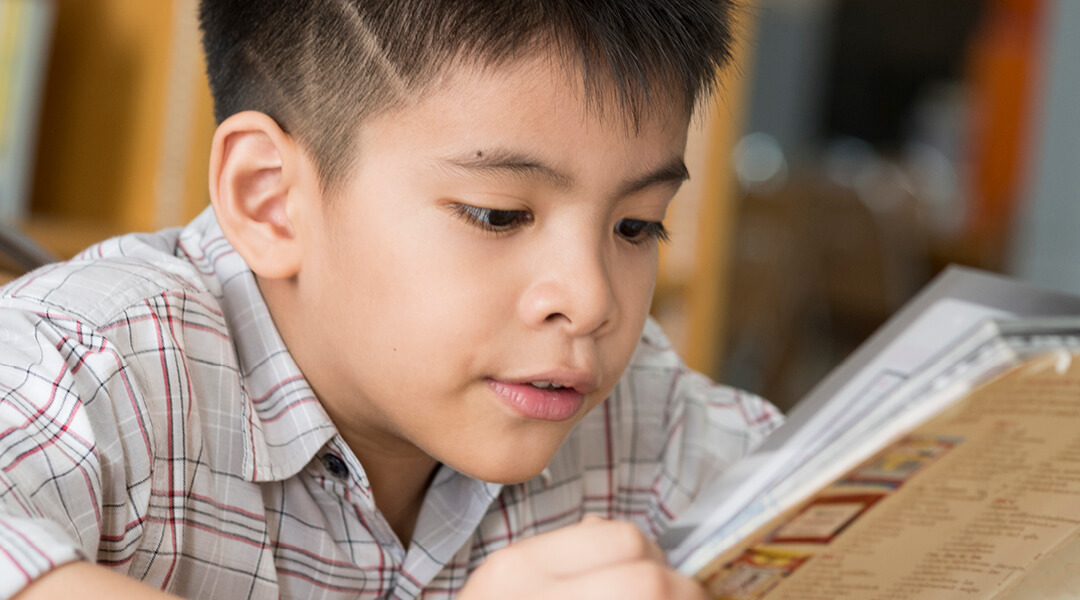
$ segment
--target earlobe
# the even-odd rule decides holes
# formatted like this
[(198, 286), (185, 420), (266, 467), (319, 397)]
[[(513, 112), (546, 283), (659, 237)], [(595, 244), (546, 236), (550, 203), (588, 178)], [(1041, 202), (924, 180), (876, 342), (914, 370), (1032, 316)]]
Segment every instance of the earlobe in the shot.
[(295, 276), (299, 271), (303, 254), (303, 239), (300, 221), (304, 198), (301, 189), (308, 167), (306, 159), (291, 137), (281, 129), (273, 119), (262, 113), (248, 111), (233, 115), (219, 125), (212, 144), (209, 179), (211, 202), (220, 225), (227, 239), (258, 276), (270, 279), (285, 279)]

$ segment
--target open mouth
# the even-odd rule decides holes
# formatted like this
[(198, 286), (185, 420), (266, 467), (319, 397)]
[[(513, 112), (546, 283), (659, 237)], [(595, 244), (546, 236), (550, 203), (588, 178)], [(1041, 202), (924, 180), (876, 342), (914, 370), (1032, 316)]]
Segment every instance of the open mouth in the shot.
[(567, 420), (575, 416), (584, 406), (584, 395), (573, 387), (565, 386), (548, 381), (532, 381), (525, 383), (514, 383), (488, 379), (489, 386), (503, 403), (519, 416), (529, 419), (558, 422)]
[(529, 382), (529, 386), (530, 385), (538, 389), (554, 389), (556, 390), (571, 389), (571, 388), (547, 381), (536, 381), (534, 382)]

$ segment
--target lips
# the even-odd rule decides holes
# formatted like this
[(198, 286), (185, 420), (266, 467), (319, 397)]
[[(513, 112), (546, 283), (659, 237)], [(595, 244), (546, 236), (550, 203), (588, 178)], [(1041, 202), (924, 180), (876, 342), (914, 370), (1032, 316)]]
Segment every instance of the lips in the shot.
[[(543, 375), (516, 381), (507, 381), (488, 379), (487, 383), (503, 403), (520, 416), (529, 419), (557, 422), (568, 420), (577, 414), (584, 405), (584, 396), (596, 388), (591, 377), (577, 374), (563, 374), (561, 375)], [(551, 383), (558, 387), (548, 387)], [(539, 383), (541, 388), (532, 384)]]

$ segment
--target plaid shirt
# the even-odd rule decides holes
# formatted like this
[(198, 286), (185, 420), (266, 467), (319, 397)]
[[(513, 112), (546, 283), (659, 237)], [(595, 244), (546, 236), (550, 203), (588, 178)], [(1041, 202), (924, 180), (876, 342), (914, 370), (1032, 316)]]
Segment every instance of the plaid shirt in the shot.
[(579, 521), (585, 511), (630, 520), (658, 535), (714, 475), (755, 446), (778, 421), (778, 412), (758, 398), (715, 385), (684, 368), (654, 323), (648, 325), (630, 367), (611, 396), (580, 423), (541, 476), (522, 484), (502, 486), (471, 479), (444, 465), (436, 472), (409, 546), (402, 545), (375, 506), (363, 468), (341, 438), (284, 346), (248, 267), (225, 240), (210, 210), (186, 228), (108, 240), (69, 262), (48, 266), (5, 287), (0, 303), (0, 598), (10, 597), (36, 577), (69, 560), (91, 560), (169, 592), (193, 598), (441, 598), (453, 596), (488, 555), (518, 539)]

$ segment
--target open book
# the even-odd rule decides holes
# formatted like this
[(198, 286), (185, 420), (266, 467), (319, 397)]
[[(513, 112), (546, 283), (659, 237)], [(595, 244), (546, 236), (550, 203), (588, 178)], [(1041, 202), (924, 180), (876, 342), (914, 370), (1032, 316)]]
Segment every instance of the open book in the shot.
[(661, 541), (675, 566), (703, 581), (714, 598), (740, 600), (879, 598), (883, 600), (946, 598), (1080, 598), (1080, 298), (1049, 292), (1000, 277), (953, 267), (930, 285), (803, 400), (761, 448), (717, 480)]

